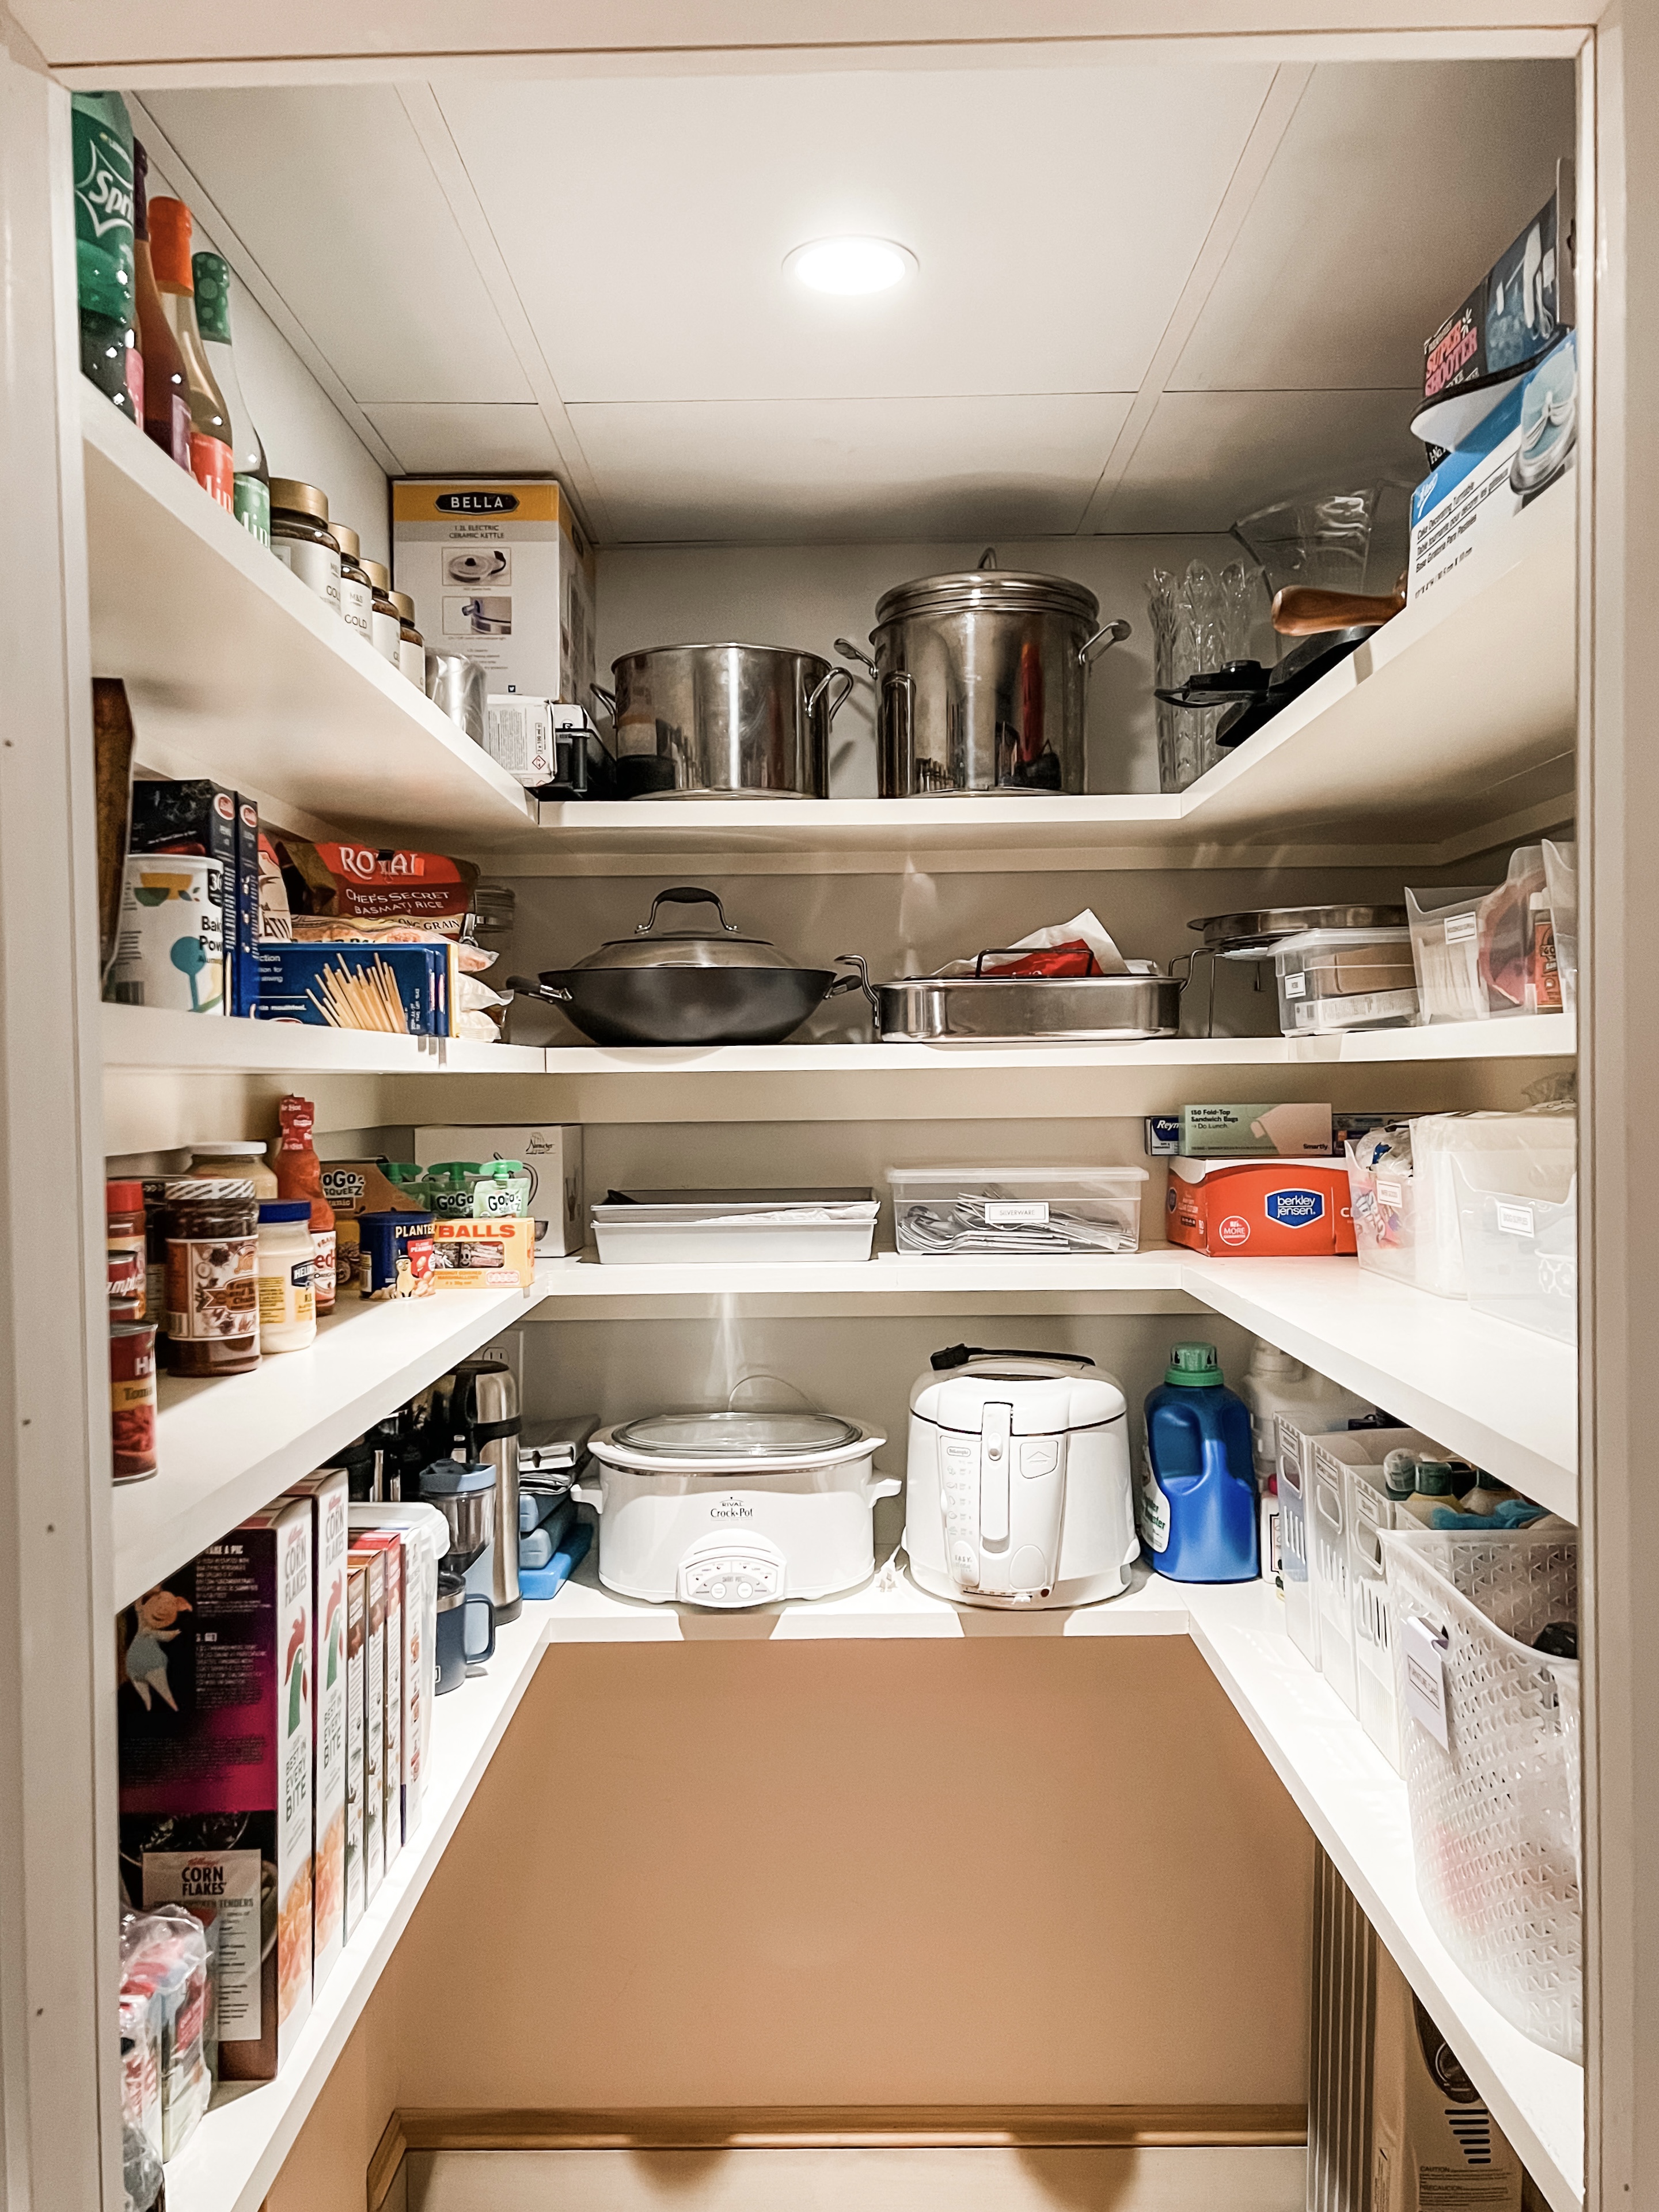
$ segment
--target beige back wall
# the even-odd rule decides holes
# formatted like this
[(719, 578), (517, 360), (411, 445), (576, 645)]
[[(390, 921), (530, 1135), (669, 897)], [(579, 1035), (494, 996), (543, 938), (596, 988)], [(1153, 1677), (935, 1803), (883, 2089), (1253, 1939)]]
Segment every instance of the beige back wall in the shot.
[(1310, 1836), (1255, 1744), (1187, 1639), (968, 1638), (959, 1642), (781, 1647), (747, 1640), (645, 1648), (568, 1646), (550, 1651), (419, 1909), (381, 1993), (272, 2192), (270, 2212), (360, 2212), (364, 2160), (392, 2107), (949, 2103), (1288, 2103), (1304, 2098)]

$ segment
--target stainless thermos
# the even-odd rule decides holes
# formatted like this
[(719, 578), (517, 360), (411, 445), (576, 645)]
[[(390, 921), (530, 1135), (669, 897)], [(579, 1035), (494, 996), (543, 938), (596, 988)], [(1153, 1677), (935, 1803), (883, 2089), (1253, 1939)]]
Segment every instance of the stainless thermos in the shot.
[(498, 1626), (518, 1617), (521, 1607), (518, 1565), (519, 1506), (519, 1441), (522, 1425), (516, 1382), (512, 1369), (502, 1360), (485, 1357), (462, 1362), (434, 1388), (433, 1423), (435, 1437), (447, 1437), (451, 1449), (461, 1448), (466, 1459), (490, 1464), (495, 1472), (495, 1538), (491, 1595)]

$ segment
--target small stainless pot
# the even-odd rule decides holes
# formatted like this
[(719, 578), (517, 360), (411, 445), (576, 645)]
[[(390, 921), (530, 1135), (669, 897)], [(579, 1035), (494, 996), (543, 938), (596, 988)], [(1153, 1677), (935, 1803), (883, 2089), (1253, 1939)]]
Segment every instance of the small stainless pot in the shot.
[(618, 772), (625, 796), (828, 797), (830, 735), (836, 713), (853, 687), (852, 673), (815, 654), (788, 648), (726, 642), (657, 647), (626, 655), (612, 664), (614, 693), (593, 687), (612, 716)]

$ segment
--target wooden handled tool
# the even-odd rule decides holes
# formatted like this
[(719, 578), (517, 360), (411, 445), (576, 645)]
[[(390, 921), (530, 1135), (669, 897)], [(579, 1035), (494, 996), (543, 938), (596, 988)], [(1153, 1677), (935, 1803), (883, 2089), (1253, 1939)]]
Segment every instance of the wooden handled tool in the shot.
[(1382, 624), (1403, 610), (1407, 599), (1403, 575), (1391, 595), (1350, 594), (1303, 586), (1284, 587), (1274, 595), (1272, 605), (1272, 624), (1278, 634), (1293, 636), (1310, 636), (1351, 627)]

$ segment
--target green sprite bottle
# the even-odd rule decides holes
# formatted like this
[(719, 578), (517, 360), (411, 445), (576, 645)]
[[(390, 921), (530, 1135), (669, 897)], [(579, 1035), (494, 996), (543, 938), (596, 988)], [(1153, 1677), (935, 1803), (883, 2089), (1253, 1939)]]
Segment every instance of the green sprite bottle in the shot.
[(125, 102), (118, 93), (76, 93), (72, 95), (72, 140), (81, 358), (82, 372), (130, 420), (143, 420), (143, 361), (137, 340), (133, 215), (133, 137)]
[(208, 362), (228, 408), (233, 429), (234, 513), (249, 532), (267, 546), (270, 543), (269, 477), (265, 453), (240, 387), (232, 343), (230, 320), (230, 271), (223, 257), (206, 250), (192, 256), (197, 321)]

